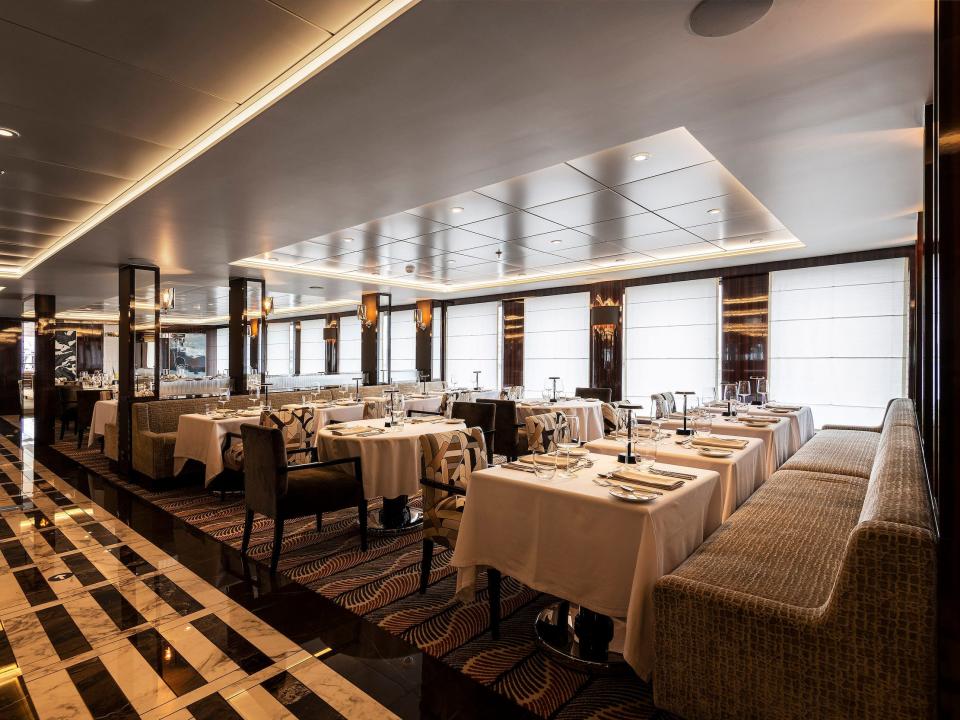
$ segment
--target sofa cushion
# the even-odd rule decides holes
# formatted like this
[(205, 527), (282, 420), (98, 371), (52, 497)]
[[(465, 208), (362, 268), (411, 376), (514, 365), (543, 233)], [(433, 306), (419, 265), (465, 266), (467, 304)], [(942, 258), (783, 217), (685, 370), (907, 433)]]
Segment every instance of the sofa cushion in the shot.
[(916, 479), (925, 477), (920, 440), (917, 429), (913, 426), (893, 425), (883, 432), (884, 439), (876, 458), (860, 516), (861, 521), (877, 520), (904, 524), (927, 529), (933, 529), (931, 513), (925, 482)]
[(883, 423), (883, 429), (886, 430), (892, 427), (905, 425), (913, 427), (917, 425), (913, 402), (908, 399), (900, 398), (891, 400), (886, 411)]
[(826, 482), (822, 479), (811, 479), (804, 474), (778, 471), (714, 533), (700, 547), (673, 575), (800, 607), (818, 607), (826, 602), (834, 584), (849, 534), (857, 524), (865, 490), (862, 484), (839, 480)]
[(869, 478), (882, 435), (868, 431), (825, 429), (820, 431), (780, 467), (784, 469), (797, 470)]

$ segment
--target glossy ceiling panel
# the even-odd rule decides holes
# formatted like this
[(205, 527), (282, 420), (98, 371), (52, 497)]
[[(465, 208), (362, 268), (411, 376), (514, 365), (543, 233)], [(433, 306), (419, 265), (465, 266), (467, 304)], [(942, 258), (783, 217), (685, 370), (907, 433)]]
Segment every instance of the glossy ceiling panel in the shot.
[(551, 250), (551, 253), (567, 260), (578, 261), (588, 261), (623, 254), (625, 249), (622, 243), (613, 241), (599, 242), (595, 241), (589, 244), (575, 247), (561, 247)]
[(528, 212), (568, 227), (581, 226), (642, 213), (646, 210), (611, 190), (606, 189), (532, 208)]
[(511, 213), (515, 208), (476, 192), (468, 192), (406, 211), (410, 214), (455, 227)]
[(617, 186), (616, 190), (637, 203), (650, 210), (657, 210), (707, 198), (711, 198), (742, 191), (740, 183), (716, 160), (697, 165), (626, 184)]
[(617, 240), (623, 238), (639, 235), (663, 232), (676, 227), (666, 220), (652, 213), (644, 213), (631, 216), (578, 227), (577, 229), (600, 241)]
[(689, 227), (690, 232), (706, 240), (717, 240), (742, 235), (783, 229), (783, 225), (771, 213), (759, 213), (750, 215), (739, 216), (729, 220)]
[[(13, 189), (0, 186), (0, 210), (19, 212), (24, 214), (41, 216), (54, 219), (69, 220), (75, 222), (81, 222), (102, 206), (100, 204)], [(7, 176), (0, 176), (0, 183)]]
[(702, 242), (647, 250), (643, 253), (659, 260), (669, 260), (722, 252), (722, 249), (708, 242)]
[(458, 252), (492, 245), (498, 241), (486, 235), (482, 235), (462, 228), (450, 228), (413, 238), (409, 241), (427, 248), (431, 248), (437, 252)]
[(360, 230), (394, 240), (405, 240), (440, 230), (449, 226), (419, 216), (401, 212), (356, 226)]
[(104, 205), (130, 185), (130, 181), (106, 175), (85, 171), (62, 165), (0, 154), (0, 169), (3, 173), (0, 177), (0, 192), (5, 192), (9, 189), (39, 193)]
[(533, 249), (548, 252), (554, 252), (560, 249), (584, 246), (595, 242), (592, 237), (578, 230), (572, 229), (565, 229), (559, 231), (526, 237), (514, 242), (520, 245)]
[[(275, 68), (292, 65), (330, 37), (329, 33), (272, 3), (261, 0), (166, 0), (162, 2), (130, 2), (126, 0), (98, 0), (94, 2), (64, 2), (60, 0), (32, 0), (7, 4), (2, 14), (9, 21), (127, 65), (133, 66), (219, 98), (239, 103), (275, 78)], [(205, 48), (202, 54), (195, 52), (198, 47)]]
[(273, 0), (276, 4), (311, 23), (332, 33), (336, 33), (367, 9), (372, 4), (366, 0)]
[(558, 262), (558, 257), (552, 254), (531, 249), (514, 242), (503, 242), (472, 250), (465, 250), (462, 254), (488, 262), (501, 262), (514, 265), (520, 265), (526, 268), (534, 268)]
[(604, 189), (601, 184), (566, 164), (561, 164), (481, 188), (477, 192), (518, 208), (524, 209), (569, 198)]
[(617, 242), (628, 252), (645, 252), (650, 249), (670, 247), (698, 242), (700, 238), (685, 230), (675, 229), (669, 231), (621, 239)]
[[(686, 167), (713, 160), (713, 156), (685, 129), (681, 127), (640, 140), (615, 147), (570, 161), (568, 164), (609, 187), (615, 186), (677, 170)], [(641, 161), (633, 159), (641, 152), (648, 156)]]
[(658, 210), (657, 214), (681, 227), (689, 227), (765, 211), (761, 205), (746, 189), (730, 194), (675, 206)]
[(42, 249), (48, 247), (57, 240), (57, 236), (40, 233), (35, 233), (0, 227), (0, 242), (9, 245), (14, 245), (22, 247), (30, 247), (38, 249)]
[(61, 235), (76, 227), (76, 222), (23, 214), (14, 212), (0, 210), (0, 228), (8, 230), (21, 230), (31, 233), (51, 235)]
[(464, 226), (464, 229), (499, 240), (514, 240), (525, 237), (563, 229), (563, 225), (523, 212), (515, 212)]

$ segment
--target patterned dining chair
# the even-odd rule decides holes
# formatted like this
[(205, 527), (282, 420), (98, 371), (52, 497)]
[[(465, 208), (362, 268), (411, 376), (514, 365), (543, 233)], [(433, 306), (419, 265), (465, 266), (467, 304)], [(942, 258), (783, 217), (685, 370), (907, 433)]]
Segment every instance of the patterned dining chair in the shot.
[(555, 440), (555, 432), (562, 413), (546, 413), (537, 415), (531, 415), (525, 418), (528, 451), (533, 452), (551, 452), (556, 449)]
[(603, 420), (604, 434), (608, 435), (615, 432), (619, 425), (619, 416), (617, 408), (611, 403), (607, 402), (603, 402), (601, 406), (601, 411)]
[(669, 405), (666, 399), (662, 393), (657, 393), (652, 395), (651, 396), (651, 402), (656, 409), (656, 418), (668, 418), (670, 413)]
[(665, 400), (667, 404), (668, 414), (676, 412), (677, 407), (674, 395), (672, 392), (665, 392), (661, 393)]
[(585, 399), (597, 399), (608, 404), (612, 402), (612, 388), (588, 387), (577, 387), (575, 394), (576, 396)]

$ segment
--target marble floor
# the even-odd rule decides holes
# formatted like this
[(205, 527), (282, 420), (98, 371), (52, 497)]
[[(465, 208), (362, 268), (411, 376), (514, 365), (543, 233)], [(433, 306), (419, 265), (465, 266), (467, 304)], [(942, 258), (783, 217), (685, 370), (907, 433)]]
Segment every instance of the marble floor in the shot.
[(528, 717), (521, 709), (486, 688), (294, 582), (271, 576), (264, 566), (246, 560), (233, 550), (46, 448), (34, 448), (28, 423), (22, 431), (3, 420), (0, 437), (0, 716), (4, 718), (172, 718), (413, 718)]

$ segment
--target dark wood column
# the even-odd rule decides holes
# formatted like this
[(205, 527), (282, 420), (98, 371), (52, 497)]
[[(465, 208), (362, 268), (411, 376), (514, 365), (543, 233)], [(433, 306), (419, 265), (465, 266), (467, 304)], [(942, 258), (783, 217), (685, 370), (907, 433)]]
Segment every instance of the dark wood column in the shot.
[(266, 363), (266, 341), (267, 325), (264, 313), (265, 284), (261, 279), (235, 278), (229, 279), (229, 307), (230, 311), (229, 326), (229, 369), (232, 392), (239, 394), (247, 394), (253, 387), (258, 386), (265, 381)]
[(34, 295), (33, 300), (35, 319), (35, 364), (34, 387), (34, 439), (37, 444), (52, 444), (55, 439), (55, 426), (57, 402), (55, 383), (55, 320), (56, 308), (55, 297), (51, 295)]
[(724, 383), (748, 380), (752, 377), (769, 377), (768, 366), (768, 339), (769, 273), (722, 278), (721, 359), (721, 378)]
[(2, 318), (0, 322), (0, 414), (9, 415), (19, 415), (23, 412), (21, 402), (22, 398), (19, 382), (22, 378), (22, 356), (23, 322), (18, 318)]
[(364, 385), (376, 385), (379, 381), (379, 293), (369, 293), (362, 296), (361, 304), (366, 313), (366, 319), (361, 325), (361, 373), (364, 378)]
[(502, 301), (503, 333), (503, 386), (523, 385), (524, 329), (524, 300), (521, 298)]
[(929, 414), (925, 454), (932, 457), (932, 485), (939, 511), (938, 615), (939, 633), (939, 717), (960, 717), (960, 549), (960, 494), (958, 490), (960, 463), (952, 445), (960, 435), (960, 419), (954, 409), (960, 401), (960, 299), (955, 285), (960, 281), (960, 209), (960, 148), (956, 139), (960, 136), (960, 3), (941, 1), (936, 4), (936, 68), (933, 127), (938, 130), (933, 149), (932, 207), (925, 210), (935, 215), (931, 236), (925, 239), (925, 281), (930, 289), (930, 302), (924, 307), (925, 349), (929, 356)]
[(301, 372), (301, 362), (302, 350), (301, 346), (302, 340), (302, 326), (300, 320), (293, 323), (294, 338), (293, 355), (294, 374), (298, 376)]
[(326, 318), (323, 334), (325, 345), (325, 371), (329, 374), (337, 374), (339, 371), (339, 355), (338, 351), (339, 339), (339, 316), (331, 315)]
[(624, 294), (624, 284), (621, 280), (594, 284), (591, 294), (590, 341), (590, 383), (592, 387), (609, 387), (612, 391), (612, 397), (614, 401), (622, 400), (623, 348), (622, 305)]
[[(122, 472), (130, 472), (132, 465), (132, 412), (134, 403), (159, 399), (160, 355), (160, 313), (158, 301), (159, 289), (159, 271), (157, 267), (126, 265), (119, 269), (119, 371), (117, 424), (118, 428), (118, 463)], [(147, 343), (153, 341), (152, 395), (137, 394), (137, 370), (148, 368)]]
[(419, 377), (432, 377), (433, 322), (433, 300), (419, 300), (416, 304), (417, 325), (415, 339), (415, 366)]

